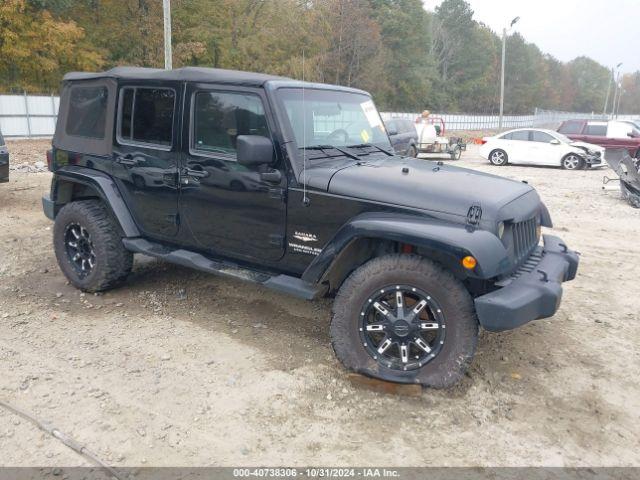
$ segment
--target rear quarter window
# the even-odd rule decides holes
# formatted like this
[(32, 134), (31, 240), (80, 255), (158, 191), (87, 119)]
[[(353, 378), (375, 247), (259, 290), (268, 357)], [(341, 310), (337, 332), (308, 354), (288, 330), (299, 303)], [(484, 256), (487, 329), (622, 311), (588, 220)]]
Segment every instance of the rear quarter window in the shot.
[(107, 88), (102, 86), (93, 86), (89, 87), (73, 86), (70, 93), (69, 108), (67, 115), (65, 130), (67, 135), (81, 137), (99, 139), (104, 139), (108, 94)]

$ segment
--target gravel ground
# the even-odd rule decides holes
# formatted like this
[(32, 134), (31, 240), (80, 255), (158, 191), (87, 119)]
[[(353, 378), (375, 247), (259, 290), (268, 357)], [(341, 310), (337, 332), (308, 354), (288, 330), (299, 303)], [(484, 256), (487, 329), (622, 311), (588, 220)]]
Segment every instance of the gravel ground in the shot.
[[(616, 191), (601, 191), (601, 178), (612, 171), (577, 171), (528, 167), (491, 167), (470, 148), (458, 164), (529, 182), (538, 189), (550, 209), (558, 234), (583, 255), (578, 279), (566, 285), (562, 307), (555, 316), (500, 335), (482, 332), (477, 355), (466, 378), (457, 387), (444, 391), (426, 390), (419, 398), (374, 393), (352, 385), (331, 351), (328, 335), (329, 301), (305, 302), (250, 285), (139, 257), (126, 287), (97, 296), (83, 294), (68, 285), (56, 264), (51, 245), (51, 223), (42, 215), (40, 197), (48, 188), (51, 174), (11, 171), (11, 181), (0, 188), (0, 398), (49, 422), (116, 466), (294, 465), (481, 466), (640, 466), (640, 419), (640, 299), (637, 282), (640, 263), (640, 210), (631, 209)], [(0, 408), (0, 466), (68, 466), (88, 464), (83, 458), (18, 417)], [(9, 143), (15, 163), (43, 161), (46, 142)]]

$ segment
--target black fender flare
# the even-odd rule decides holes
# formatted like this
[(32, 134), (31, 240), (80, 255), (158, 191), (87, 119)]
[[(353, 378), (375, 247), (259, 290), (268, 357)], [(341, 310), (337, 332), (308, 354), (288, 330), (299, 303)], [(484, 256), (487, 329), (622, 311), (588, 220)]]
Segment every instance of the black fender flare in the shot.
[(437, 219), (414, 215), (386, 213), (365, 213), (355, 217), (343, 225), (303, 273), (302, 279), (310, 283), (318, 283), (323, 281), (335, 266), (339, 254), (352, 242), (359, 239), (373, 239), (386, 240), (431, 249), (457, 259), (458, 265), (461, 259), (471, 254), (477, 261), (477, 266), (469, 276), (484, 279), (489, 279), (507, 271), (511, 265), (506, 249), (500, 240), (492, 232), (470, 228), (462, 224), (457, 224)]
[(53, 200), (55, 207), (55, 214), (62, 205), (68, 202), (63, 199), (60, 199), (58, 193), (58, 187), (62, 182), (82, 185), (90, 189), (95, 192), (97, 196), (101, 198), (112, 213), (114, 217), (119, 224), (125, 237), (136, 237), (140, 236), (140, 232), (117, 186), (111, 177), (105, 173), (95, 170), (83, 167), (73, 166), (68, 166), (54, 171), (54, 196)]

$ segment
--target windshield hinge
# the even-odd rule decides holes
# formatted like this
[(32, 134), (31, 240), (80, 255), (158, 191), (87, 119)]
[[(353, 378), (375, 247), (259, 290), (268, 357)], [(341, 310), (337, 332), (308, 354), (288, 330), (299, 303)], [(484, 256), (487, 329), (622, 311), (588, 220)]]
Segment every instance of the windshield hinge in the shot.
[(468, 211), (466, 220), (468, 225), (477, 226), (480, 222), (482, 215), (482, 209), (479, 204), (475, 204), (470, 207)]

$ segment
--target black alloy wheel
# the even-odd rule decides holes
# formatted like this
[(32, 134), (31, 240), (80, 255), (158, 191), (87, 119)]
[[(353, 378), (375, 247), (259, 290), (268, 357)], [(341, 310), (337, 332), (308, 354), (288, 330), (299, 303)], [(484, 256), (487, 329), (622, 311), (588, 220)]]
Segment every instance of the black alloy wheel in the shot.
[(71, 223), (66, 228), (64, 240), (66, 252), (70, 263), (74, 268), (79, 277), (84, 277), (90, 274), (96, 263), (96, 256), (91, 236), (87, 229), (77, 223)]
[(362, 308), (360, 333), (363, 344), (370, 356), (380, 364), (394, 370), (411, 370), (420, 368), (437, 356), (445, 342), (445, 320), (441, 308), (430, 294), (410, 285), (392, 285), (373, 292)]

